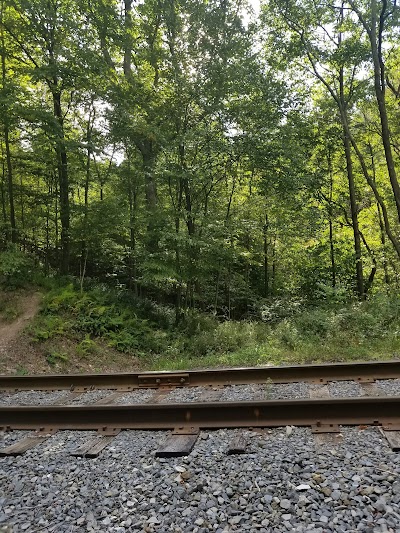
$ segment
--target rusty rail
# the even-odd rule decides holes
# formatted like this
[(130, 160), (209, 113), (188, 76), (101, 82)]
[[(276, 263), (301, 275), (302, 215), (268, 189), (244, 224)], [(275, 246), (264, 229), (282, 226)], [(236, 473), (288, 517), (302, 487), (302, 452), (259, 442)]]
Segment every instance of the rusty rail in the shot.
[(302, 381), (323, 383), (342, 380), (371, 381), (382, 379), (400, 378), (400, 361), (345, 363), (245, 368), (202, 370), (174, 372), (158, 372), (136, 373), (45, 375), (17, 376), (0, 376), (0, 391), (31, 390), (57, 390), (68, 389), (78, 391), (84, 391), (96, 388), (100, 389), (121, 390), (127, 391), (142, 388), (152, 388), (178, 386), (230, 385), (237, 384), (262, 383), (270, 381), (274, 383), (286, 383)]
[(252, 401), (208, 403), (121, 405), (72, 406), (38, 406), (0, 407), (0, 427), (7, 429), (34, 429), (46, 427), (61, 429), (80, 430), (90, 430), (102, 428), (147, 429), (167, 429), (188, 426), (204, 428), (276, 427), (289, 425), (302, 426), (335, 424), (346, 425), (380, 425), (399, 430), (400, 416), (400, 397), (363, 397), (342, 399), (312, 400)]

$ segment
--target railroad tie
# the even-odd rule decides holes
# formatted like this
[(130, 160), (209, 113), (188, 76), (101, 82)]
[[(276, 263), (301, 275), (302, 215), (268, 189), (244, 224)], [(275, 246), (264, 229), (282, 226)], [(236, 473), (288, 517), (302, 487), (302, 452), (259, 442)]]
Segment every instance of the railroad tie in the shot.
[(247, 439), (243, 430), (239, 430), (231, 441), (229, 445), (228, 451), (228, 455), (241, 454), (242, 454), (246, 453), (247, 443), (248, 445)]
[(28, 450), (33, 448), (42, 443), (55, 434), (58, 430), (54, 428), (48, 428), (44, 427), (30, 434), (21, 440), (7, 447), (0, 450), (0, 456), (16, 456), (24, 454)]
[(97, 436), (94, 437), (85, 442), (73, 451), (71, 453), (72, 456), (79, 457), (93, 458), (97, 457), (104, 448), (109, 445), (120, 432), (120, 429), (110, 428), (102, 428), (97, 431)]
[[(102, 450), (112, 443), (116, 436), (120, 433), (120, 429), (104, 427), (104, 428), (98, 430), (96, 436), (90, 439), (71, 452), (71, 456), (79, 457), (94, 458), (98, 456)], [(113, 403), (126, 394), (126, 391), (116, 391), (94, 402), (93, 405), (108, 405)]]
[(156, 457), (177, 457), (189, 455), (195, 444), (200, 431), (198, 427), (186, 426), (188, 427), (179, 427), (174, 429), (160, 446), (156, 452)]

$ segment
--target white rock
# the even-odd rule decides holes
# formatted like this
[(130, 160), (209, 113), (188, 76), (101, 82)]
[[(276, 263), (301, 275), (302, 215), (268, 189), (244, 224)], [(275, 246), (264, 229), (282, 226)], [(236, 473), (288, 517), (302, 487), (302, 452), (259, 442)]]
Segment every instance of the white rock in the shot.
[(297, 486), (295, 490), (298, 491), (305, 491), (310, 489), (311, 488), (310, 485), (306, 484), (301, 484)]

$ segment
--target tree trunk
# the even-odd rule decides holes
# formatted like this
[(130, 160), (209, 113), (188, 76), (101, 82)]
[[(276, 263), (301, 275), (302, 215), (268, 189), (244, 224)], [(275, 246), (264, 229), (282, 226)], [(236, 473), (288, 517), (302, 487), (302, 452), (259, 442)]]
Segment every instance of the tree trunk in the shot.
[(129, 229), (130, 239), (129, 244), (130, 248), (129, 259), (129, 285), (131, 289), (133, 289), (135, 296), (138, 296), (137, 272), (136, 257), (136, 237), (135, 230), (136, 224), (137, 194), (136, 187), (131, 178), (131, 171), (130, 156), (127, 157), (128, 163), (128, 189), (129, 211)]
[[(10, 239), (14, 244), (17, 240), (17, 233), (15, 213), (14, 200), (13, 175), (10, 142), (10, 133), (8, 109), (3, 116), (5, 148), (7, 171), (7, 180), (10, 226)], [(2, 87), (5, 88), (7, 80), (6, 79), (6, 55), (4, 35), (3, 31), (3, 27), (1, 24), (1, 53), (2, 75)], [(1, 11), (1, 20), (3, 15), (3, 4), (2, 2)]]
[(376, 0), (370, 0), (371, 25), (369, 26), (366, 18), (362, 13), (357, 2), (350, 0), (350, 4), (352, 8), (357, 15), (367, 34), (370, 42), (372, 59), (374, 72), (374, 89), (380, 117), (382, 142), (384, 148), (386, 164), (394, 197), (399, 221), (400, 221), (400, 188), (397, 177), (392, 151), (390, 130), (389, 125), (385, 98), (386, 86), (385, 65), (382, 52), (383, 37), (385, 22), (390, 14), (387, 12), (388, 4), (387, 0), (382, 0), (382, 8), (378, 20)]
[[(365, 297), (364, 292), (363, 267), (362, 263), (361, 248), (358, 220), (358, 208), (357, 204), (351, 152), (351, 147), (347, 111), (347, 103), (345, 98), (344, 85), (344, 70), (342, 66), (339, 70), (339, 98), (338, 102), (342, 127), (343, 139), (346, 162), (346, 166), (348, 182), (351, 215), (353, 232), (355, 259), (355, 271), (356, 291), (358, 296), (361, 300)], [(343, 20), (343, 4), (342, 6), (341, 16)], [(340, 33), (339, 43), (342, 37)]]
[(273, 239), (272, 248), (272, 266), (271, 287), (271, 295), (272, 297), (275, 293), (276, 278), (277, 264), (276, 243), (277, 236), (275, 232), (275, 234)]
[(382, 43), (387, 1), (383, 1), (383, 7), (380, 15), (378, 35), (376, 31), (377, 20), (376, 5), (376, 0), (371, 0), (371, 30), (369, 33), (374, 70), (374, 83), (375, 93), (379, 111), (381, 126), (381, 132), (385, 155), (386, 163), (390, 181), (396, 204), (397, 211), (399, 222), (400, 220), (400, 187), (398, 181), (392, 152), (390, 131), (387, 113), (385, 97), (386, 84), (385, 77), (385, 66), (382, 53)]
[[(387, 261), (386, 256), (386, 243), (385, 228), (384, 223), (382, 217), (381, 208), (378, 201), (376, 204), (380, 231), (380, 239), (382, 247), (383, 255), (383, 262), (382, 260), (383, 265), (385, 281), (387, 288), (390, 284), (390, 278), (389, 274)], [(376, 172), (374, 152), (371, 143), (368, 143), (368, 149), (371, 157), (372, 175), (373, 182), (376, 183)]]
[(268, 269), (269, 271), (268, 252), (268, 230), (269, 226), (268, 215), (266, 212), (265, 217), (265, 223), (263, 227), (263, 244), (264, 266), (264, 297), (267, 298), (269, 294), (269, 274)]
[(378, 203), (381, 209), (386, 233), (394, 248), (399, 258), (400, 258), (400, 243), (391, 228), (389, 217), (386, 206), (378, 190), (375, 182), (370, 175), (362, 153), (361, 152), (355, 140), (351, 134), (347, 125), (347, 132), (352, 146), (358, 158), (364, 176), (367, 182), (371, 188)]
[(124, 13), (125, 35), (124, 52), (123, 67), (124, 75), (127, 79), (132, 76), (131, 62), (132, 60), (132, 0), (124, 0)]
[(336, 288), (336, 275), (335, 252), (334, 246), (333, 223), (332, 203), (333, 195), (333, 183), (332, 160), (331, 155), (332, 154), (328, 153), (328, 169), (330, 182), (329, 187), (329, 206), (328, 210), (329, 218), (329, 237), (330, 249), (331, 271), (331, 278), (332, 288)]
[(177, 238), (175, 246), (175, 255), (176, 269), (179, 277), (176, 289), (175, 302), (175, 324), (178, 325), (183, 317), (182, 306), (182, 281), (181, 260), (180, 247), (178, 238), (180, 230), (180, 220), (182, 203), (183, 195), (183, 189), (182, 182), (183, 181), (179, 180), (179, 184), (178, 197), (176, 205), (175, 224), (175, 230)]
[(6, 196), (5, 189), (5, 178), (6, 174), (5, 163), (3, 144), (1, 141), (2, 162), (2, 170), (1, 191), (1, 198), (2, 214), (4, 225), (5, 227), (7, 224), (6, 199), (5, 196)]
[(349, 189), (350, 207), (353, 232), (356, 269), (356, 290), (357, 294), (360, 299), (364, 299), (363, 274), (363, 270), (361, 254), (361, 246), (358, 222), (358, 209), (356, 200), (355, 187), (351, 154), (351, 149), (349, 140), (345, 126), (343, 129), (343, 138), (345, 153), (347, 174)]
[(65, 141), (62, 109), (61, 104), (61, 92), (52, 92), (53, 99), (54, 115), (56, 119), (58, 128), (56, 139), (56, 150), (58, 162), (59, 201), (60, 218), (61, 226), (61, 253), (60, 270), (63, 275), (68, 274), (69, 270), (70, 242), (70, 216), (69, 193), (69, 183), (66, 146)]

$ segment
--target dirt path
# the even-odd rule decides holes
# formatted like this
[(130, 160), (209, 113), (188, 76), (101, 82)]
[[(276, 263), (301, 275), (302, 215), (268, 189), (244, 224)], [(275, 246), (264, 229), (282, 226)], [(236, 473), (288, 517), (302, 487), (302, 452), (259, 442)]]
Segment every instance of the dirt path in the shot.
[(8, 347), (10, 343), (17, 339), (18, 336), (27, 324), (27, 322), (33, 318), (39, 310), (41, 298), (40, 293), (35, 293), (21, 297), (19, 301), (19, 306), (21, 307), (22, 311), (21, 315), (15, 320), (11, 322), (4, 322), (0, 321), (0, 353), (5, 351)]

